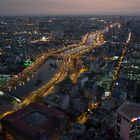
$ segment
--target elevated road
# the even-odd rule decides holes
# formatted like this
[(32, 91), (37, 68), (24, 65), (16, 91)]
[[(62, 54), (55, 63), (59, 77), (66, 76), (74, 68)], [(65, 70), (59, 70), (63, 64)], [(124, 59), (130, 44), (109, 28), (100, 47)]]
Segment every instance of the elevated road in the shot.
[[(85, 36), (83, 41), (82, 44), (81, 44), (77, 46), (69, 46), (68, 48), (64, 48), (60, 50), (54, 52), (54, 51), (49, 53), (45, 53), (38, 58), (30, 67), (24, 70), (23, 75), (24, 73), (23, 77), (26, 81), (28, 77), (25, 76), (29, 73), (32, 75), (35, 70), (37, 70), (38, 66), (41, 66), (50, 56), (54, 54), (57, 56), (62, 56), (63, 58), (63, 60), (60, 67), (58, 71), (52, 78), (50, 81), (40, 88), (32, 92), (27, 96), (19, 103), (14, 104), (11, 110), (6, 110), (6, 112), (1, 113), (1, 118), (8, 114), (21, 108), (29, 104), (30, 103), (35, 101), (36, 97), (41, 96), (45, 96), (50, 92), (47, 92), (59, 82), (63, 80), (67, 75), (68, 71), (70, 67), (71, 59), (72, 59), (85, 53), (89, 51), (91, 51), (91, 49), (98, 47), (106, 42), (102, 40), (102, 33), (105, 31), (103, 30), (97, 32), (88, 34)], [(20, 76), (19, 78), (18, 76), (17, 78), (13, 80), (13, 82), (7, 84), (5, 88), (7, 88), (11, 83), (18, 84), (21, 80)], [(93, 36), (93, 40), (92, 38)]]
[(79, 44), (73, 44), (66, 47), (60, 48), (60, 49), (42, 53), (41, 55), (38, 55), (35, 61), (34, 63), (33, 61), (33, 64), (25, 69), (22, 73), (20, 73), (12, 78), (12, 79), (5, 84), (1, 85), (0, 84), (0, 89), (6, 89), (8, 88), (9, 90), (14, 89), (16, 89), (16, 85), (22, 85), (29, 80), (31, 76), (33, 76), (36, 71), (52, 56), (54, 56), (61, 53), (65, 52), (71, 49), (76, 48), (80, 46), (85, 44), (87, 41), (89, 34), (90, 33), (86, 34)]

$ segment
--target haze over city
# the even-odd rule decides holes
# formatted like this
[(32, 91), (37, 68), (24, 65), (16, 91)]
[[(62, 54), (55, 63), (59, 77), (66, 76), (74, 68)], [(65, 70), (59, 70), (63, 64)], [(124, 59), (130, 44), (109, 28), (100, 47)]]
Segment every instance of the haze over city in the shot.
[(0, 140), (140, 140), (140, 0), (0, 0)]
[(13, 15), (90, 15), (88, 14), (97, 15), (122, 15), (136, 15), (140, 14), (140, 1), (138, 0), (85, 0), (87, 1), (79, 0), (70, 0), (72, 1), (66, 0), (0, 0), (0, 14), (1, 16), (8, 15), (8, 16)]

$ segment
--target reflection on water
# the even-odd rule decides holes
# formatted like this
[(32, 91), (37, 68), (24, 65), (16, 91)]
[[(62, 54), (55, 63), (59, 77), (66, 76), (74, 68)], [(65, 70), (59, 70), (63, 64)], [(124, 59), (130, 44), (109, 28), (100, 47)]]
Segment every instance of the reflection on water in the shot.
[(50, 59), (44, 63), (38, 70), (34, 75), (34, 76), (30, 78), (30, 80), (28, 79), (26, 83), (23, 84), (25, 85), (17, 85), (16, 89), (12, 89), (11, 91), (4, 91), (4, 92), (12, 95), (16, 97), (21, 98), (28, 95), (31, 92), (39, 88), (43, 85), (47, 83), (55, 73), (56, 72), (60, 62), (58, 60), (56, 65), (56, 60)]

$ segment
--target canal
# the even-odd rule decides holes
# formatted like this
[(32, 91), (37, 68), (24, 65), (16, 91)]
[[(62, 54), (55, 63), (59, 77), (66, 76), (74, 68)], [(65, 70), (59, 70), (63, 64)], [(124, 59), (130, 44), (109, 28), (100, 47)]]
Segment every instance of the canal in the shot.
[(7, 90), (1, 90), (5, 93), (13, 96), (20, 99), (24, 98), (26, 96), (33, 91), (34, 91), (39, 88), (41, 87), (49, 81), (59, 68), (61, 62), (60, 60), (52, 59), (48, 59), (33, 75), (33, 76), (28, 79), (23, 85), (18, 85), (17, 84), (16, 89), (11, 89), (10, 92), (7, 88)]

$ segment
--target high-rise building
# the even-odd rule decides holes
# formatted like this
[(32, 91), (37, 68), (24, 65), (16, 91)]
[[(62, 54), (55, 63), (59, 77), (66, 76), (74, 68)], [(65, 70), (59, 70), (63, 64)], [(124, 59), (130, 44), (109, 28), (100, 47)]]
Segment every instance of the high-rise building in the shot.
[(117, 137), (118, 136), (120, 137), (124, 140), (140, 140), (140, 104), (137, 104), (132, 102), (126, 101), (125, 103), (121, 105), (119, 109), (117, 111), (116, 127), (115, 132)]
[(127, 75), (127, 77), (129, 80), (133, 80), (140, 81), (140, 70), (139, 72), (140, 64), (140, 44), (134, 45), (135, 44), (131, 45), (130, 45), (126, 56), (125, 60), (123, 64), (123, 73)]

